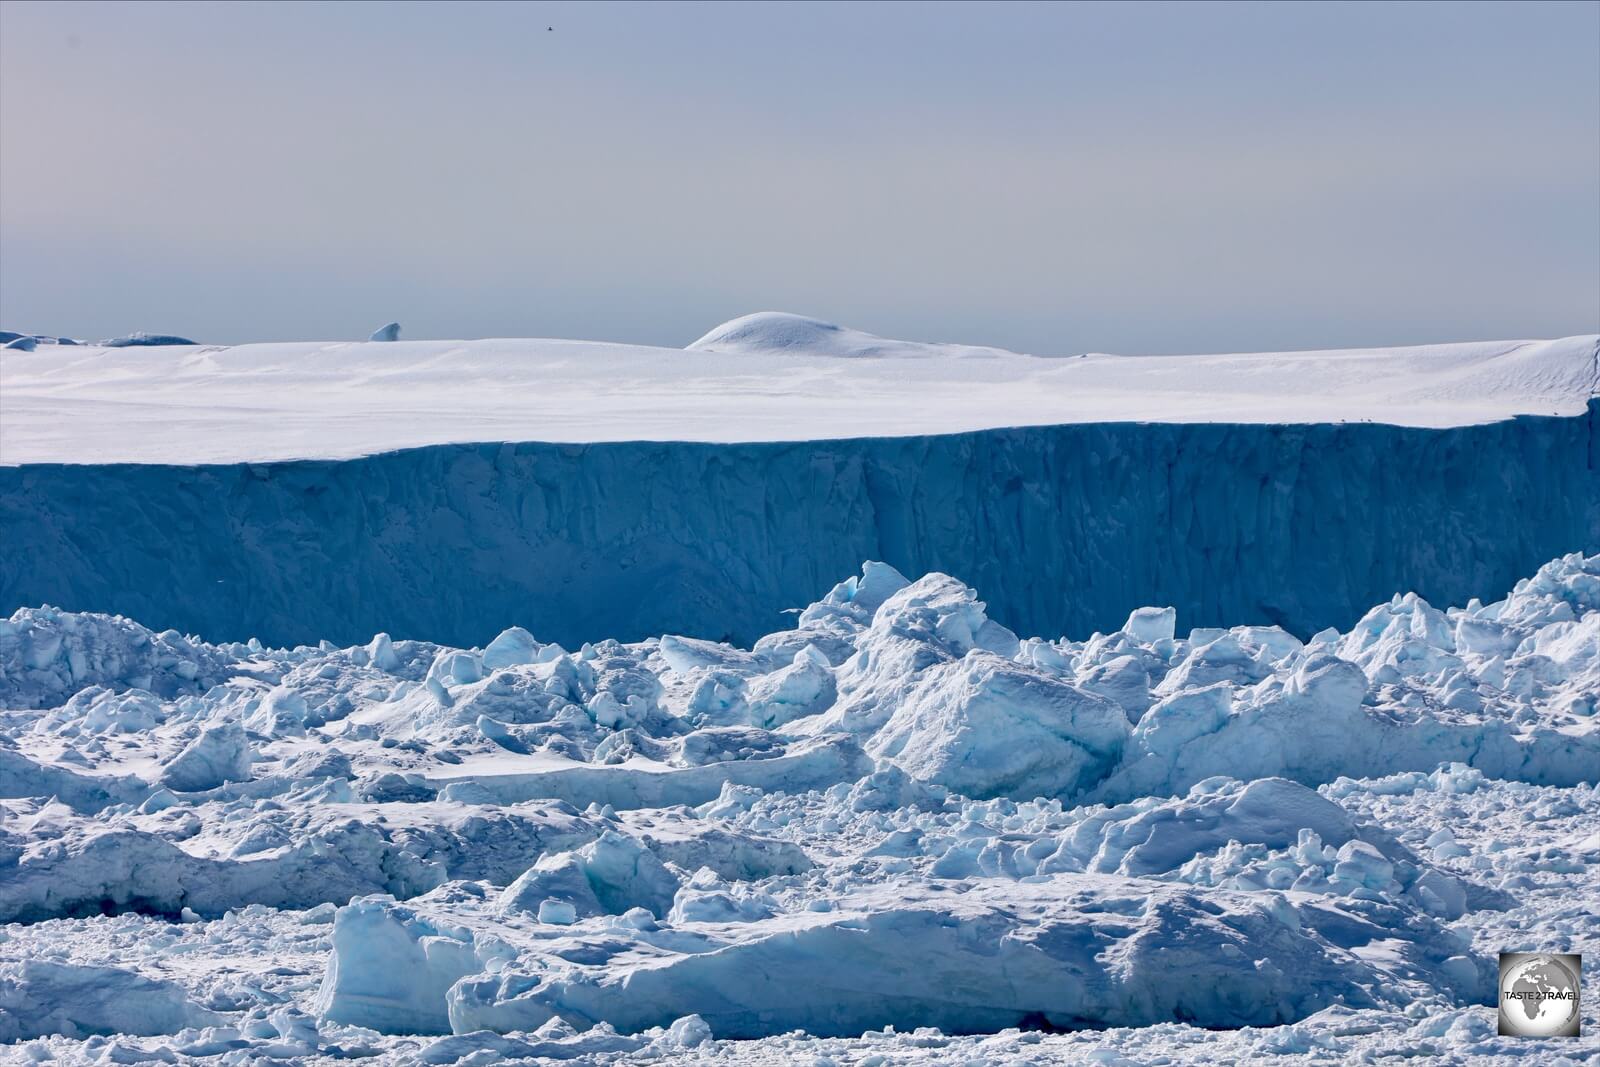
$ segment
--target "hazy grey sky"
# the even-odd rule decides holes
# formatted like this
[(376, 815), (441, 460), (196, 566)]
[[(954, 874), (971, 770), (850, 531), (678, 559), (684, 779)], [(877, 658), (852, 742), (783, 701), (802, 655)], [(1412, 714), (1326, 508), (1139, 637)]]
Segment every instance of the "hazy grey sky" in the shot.
[(46, 4), (0, 3), (0, 327), (98, 338), (139, 328), (216, 341), (356, 337), (397, 318), (409, 337), (568, 336), (683, 344), (724, 319), (763, 308), (804, 312), (896, 337), (990, 343), (1033, 352), (1236, 350), (1567, 334), (1600, 330), (1600, 4), (1092, 5)]

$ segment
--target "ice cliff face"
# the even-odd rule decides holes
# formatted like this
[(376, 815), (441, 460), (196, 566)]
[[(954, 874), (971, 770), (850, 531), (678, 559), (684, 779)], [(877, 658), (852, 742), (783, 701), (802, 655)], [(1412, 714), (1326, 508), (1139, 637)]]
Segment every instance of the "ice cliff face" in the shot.
[(1349, 626), (1366, 606), (1399, 587), (1445, 603), (1500, 589), (1556, 554), (1600, 547), (1600, 401), (1579, 418), (1532, 417), (1438, 431), (1378, 425), (1085, 424), (937, 436), (762, 444), (651, 443), (443, 445), (353, 460), (181, 467), (37, 464), (0, 470), (0, 603), (116, 612), (220, 641), (257, 636), (272, 644), (364, 641), (378, 630), (472, 646), (515, 624), (569, 645), (604, 636), (631, 639), (664, 632), (748, 642), (864, 558), (882, 559), (909, 574), (944, 570), (981, 587), (993, 613), (1024, 633), (1052, 636), (1115, 630), (1138, 604), (1172, 604), (1186, 625), (1278, 624), (1304, 638), (1327, 625)]

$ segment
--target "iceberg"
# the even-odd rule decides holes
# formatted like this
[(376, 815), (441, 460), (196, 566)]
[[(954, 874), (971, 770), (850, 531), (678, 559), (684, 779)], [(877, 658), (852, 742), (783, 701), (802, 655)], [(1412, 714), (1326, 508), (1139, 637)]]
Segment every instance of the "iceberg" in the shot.
[(1351, 351), (1210, 356), (1045, 356), (890, 340), (800, 316), (766, 313), (728, 322), (685, 350), (539, 339), (129, 348), (49, 346), (0, 363), (0, 537), (28, 551), (0, 555), (0, 603), (118, 613), (213, 641), (366, 643), (377, 632), (480, 648), (514, 625), (564, 646), (665, 635), (749, 645), (865, 558), (909, 574), (949, 573), (981, 587), (995, 614), (1022, 634), (1160, 634), (1164, 615), (1129, 617), (1144, 604), (1169, 608), (1190, 627), (1279, 626), (1303, 641), (1327, 626), (1347, 630), (1371, 604), (1407, 589), (1436, 604), (1497, 595), (1550, 558), (1600, 545), (1600, 341), (1595, 336)]
[(683, 350), (552, 340), (408, 341), (392, 323), (364, 342), (202, 346), (166, 335), (74, 346), (18, 334), (0, 365), (0, 535), (21, 550), (1, 554), (0, 767), (0, 1057), (106, 1062), (276, 1060), (478, 1064), (507, 1059), (663, 1062), (1151, 1062), (1510, 1054), (1492, 1028), (1493, 953), (1508, 945), (1590, 943), (1600, 881), (1600, 341), (1593, 337), (1337, 352), (1178, 357), (1044, 356), (890, 339), (804, 316), (766, 312), (726, 322)]

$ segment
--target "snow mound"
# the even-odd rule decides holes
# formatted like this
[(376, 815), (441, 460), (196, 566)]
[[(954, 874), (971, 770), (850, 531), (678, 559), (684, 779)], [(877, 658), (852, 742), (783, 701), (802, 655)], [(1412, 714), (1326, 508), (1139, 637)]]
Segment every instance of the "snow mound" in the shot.
[(757, 355), (787, 354), (847, 358), (885, 358), (939, 356), (964, 358), (1015, 356), (1000, 349), (970, 346), (893, 340), (810, 317), (781, 312), (759, 312), (734, 319), (719, 325), (685, 348), (689, 351)]

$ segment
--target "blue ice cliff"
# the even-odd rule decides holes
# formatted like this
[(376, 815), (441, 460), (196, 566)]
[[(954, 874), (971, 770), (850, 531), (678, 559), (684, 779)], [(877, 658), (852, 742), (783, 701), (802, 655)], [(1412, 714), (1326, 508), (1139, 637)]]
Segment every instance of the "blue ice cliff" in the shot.
[(547, 640), (633, 639), (664, 632), (749, 642), (866, 557), (914, 574), (943, 570), (981, 587), (993, 611), (1021, 633), (1049, 637), (1113, 631), (1140, 604), (1173, 605), (1187, 625), (1276, 624), (1304, 638), (1329, 625), (1348, 627), (1369, 604), (1403, 588), (1446, 604), (1501, 591), (1551, 557), (1600, 547), (1600, 401), (1581, 417), (1532, 417), (1440, 430), (1375, 425), (1086, 424), (933, 436), (761, 444), (656, 443), (443, 445), (349, 460), (199, 466), (29, 464), (0, 471), (0, 603), (114, 612), (217, 640), (362, 642), (379, 630), (472, 646), (516, 624)]

